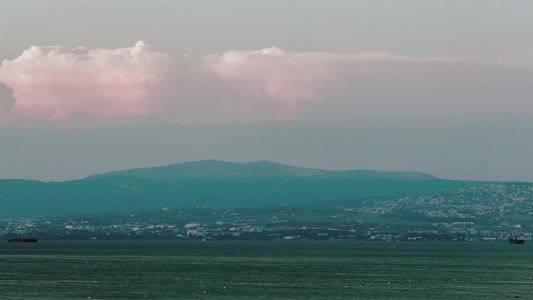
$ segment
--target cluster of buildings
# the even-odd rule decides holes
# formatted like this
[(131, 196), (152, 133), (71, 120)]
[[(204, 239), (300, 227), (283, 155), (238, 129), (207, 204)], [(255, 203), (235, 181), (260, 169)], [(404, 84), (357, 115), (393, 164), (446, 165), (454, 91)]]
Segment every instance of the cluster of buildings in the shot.
[(520, 227), (520, 223), (529, 222), (533, 214), (533, 184), (524, 183), (522, 184), (488, 184), (483, 186), (460, 190), (456, 192), (427, 196), (405, 197), (389, 199), (371, 199), (365, 200), (363, 206), (350, 209), (363, 214), (371, 214), (385, 216), (400, 216), (407, 219), (429, 221), (436, 220), (451, 221), (449, 220), (468, 221), (489, 225), (515, 223), (512, 225)]
[(103, 240), (126, 239), (188, 239), (211, 240), (317, 240), (334, 239), (380, 241), (505, 241), (513, 237), (533, 240), (533, 221), (531, 217), (533, 210), (533, 185), (522, 184), (495, 185), (491, 184), (441, 195), (393, 198), (389, 199), (372, 199), (340, 205), (327, 204), (308, 206), (282, 206), (242, 209), (225, 209), (209, 207), (179, 208), (163, 208), (159, 211), (151, 212), (69, 217), (0, 218), (0, 237), (33, 237), (43, 239), (84, 239)]

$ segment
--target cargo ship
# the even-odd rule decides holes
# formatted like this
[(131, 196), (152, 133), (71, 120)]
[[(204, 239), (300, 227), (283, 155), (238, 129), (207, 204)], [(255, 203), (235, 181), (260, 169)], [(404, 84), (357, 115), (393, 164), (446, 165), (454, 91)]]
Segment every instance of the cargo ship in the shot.
[(27, 242), (34, 243), (38, 241), (37, 239), (31, 238), (10, 238), (9, 237), (8, 242)]
[(509, 244), (524, 244), (524, 240), (522, 239), (513, 238), (509, 240)]

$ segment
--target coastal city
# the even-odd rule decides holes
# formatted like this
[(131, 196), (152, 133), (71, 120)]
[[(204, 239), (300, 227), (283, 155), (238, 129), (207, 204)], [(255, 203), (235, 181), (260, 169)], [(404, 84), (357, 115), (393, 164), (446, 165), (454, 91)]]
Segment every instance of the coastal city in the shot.
[(0, 237), (5, 239), (15, 237), (32, 237), (44, 240), (138, 240), (146, 239), (163, 240), (189, 239), (210, 241), (231, 240), (329, 240), (402, 241), (506, 241), (512, 238), (533, 240), (533, 223), (531, 218), (533, 214), (533, 184), (489, 184), (440, 195), (380, 199), (347, 200), (342, 202), (313, 204), (305, 206), (283, 205), (259, 208), (226, 209), (204, 206), (175, 208), (163, 207), (159, 211), (81, 216), (6, 218), (0, 218)]

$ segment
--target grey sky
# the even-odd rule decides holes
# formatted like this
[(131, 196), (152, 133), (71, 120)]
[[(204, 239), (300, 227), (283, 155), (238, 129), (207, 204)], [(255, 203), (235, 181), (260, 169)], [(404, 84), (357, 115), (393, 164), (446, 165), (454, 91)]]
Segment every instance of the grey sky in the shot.
[(175, 127), (115, 128), (104, 130), (62, 131), (47, 132), (18, 129), (0, 129), (0, 161), (2, 177), (50, 180), (61, 180), (85, 177), (94, 173), (140, 167), (157, 166), (193, 160), (214, 159), (242, 162), (258, 160), (268, 160), (298, 166), (340, 170), (347, 169), (414, 170), (426, 172), (443, 178), (456, 179), (500, 180), (522, 180), (533, 181), (530, 167), (533, 163), (530, 151), (533, 147), (533, 123), (524, 121), (495, 120), (472, 123), (461, 123), (454, 125), (409, 123), (400, 125), (394, 122), (332, 123), (301, 123), (203, 126), (197, 127)]
[(350, 0), (324, 1), (295, 0), (291, 1), (274, 0), (270, 1), (197, 1), (114, 1), (90, 0), (70, 1), (58, 0), (34, 1), (3, 1), (0, 13), (0, 34), (2, 57), (12, 57), (32, 45), (61, 45), (68, 47), (85, 46), (91, 48), (105, 47), (114, 48), (132, 44), (139, 40), (145, 40), (156, 48), (166, 52), (195, 55), (218, 53), (232, 49), (259, 49), (272, 46), (294, 51), (358, 52), (389, 51), (399, 53), (461, 54), (466, 53), (497, 53), (532, 47), (533, 37), (529, 29), (533, 26), (533, 3), (529, 1), (460, 0), (454, 1), (354, 1)]
[[(308, 1), (218, 1), (97, 1), (34, 1), (3, 1), (0, 9), (0, 60), (5, 60), (0, 70), (0, 122), (4, 113), (5, 123), (0, 123), (0, 178), (21, 178), (45, 180), (64, 180), (84, 177), (96, 173), (138, 167), (161, 165), (192, 160), (215, 159), (243, 162), (264, 159), (297, 166), (327, 169), (366, 169), (423, 171), (443, 178), (489, 180), (532, 180), (533, 159), (528, 152), (533, 146), (532, 103), (533, 57), (533, 1)], [(116, 93), (116, 86), (64, 84), (66, 91), (42, 95), (45, 91), (62, 89), (53, 79), (72, 77), (72, 70), (90, 75), (124, 70), (120, 69), (90, 69), (90, 65), (79, 65), (81, 55), (62, 65), (70, 53), (57, 55), (57, 64), (41, 69), (34, 67), (49, 62), (45, 51), (34, 57), (36, 64), (15, 64), (14, 59), (32, 46), (60, 46), (67, 50), (80, 46), (106, 49), (96, 57), (106, 62), (114, 49), (128, 47), (161, 58), (156, 63), (146, 61), (146, 74), (155, 75), (167, 65), (168, 53), (176, 62), (163, 83), (140, 90), (139, 94), (157, 94), (161, 101), (154, 103), (135, 98), (134, 104), (147, 111), (139, 116), (138, 111), (116, 111), (120, 121), (105, 119), (121, 102), (114, 102), (86, 118), (94, 123), (77, 123), (85, 111), (94, 111), (88, 98)], [(275, 47), (292, 52), (283, 54), (290, 68), (275, 60), (265, 65), (258, 65), (264, 59), (249, 51)], [(241, 65), (227, 67), (224, 52), (235, 49)], [(327, 57), (307, 60), (301, 52), (325, 52)], [(72, 118), (52, 128), (38, 122)], [(120, 89), (133, 90), (145, 82), (132, 80)], [(211, 74), (200, 63), (213, 53)], [(263, 85), (279, 76), (290, 85)], [(54, 110), (50, 103), (65, 95), (61, 107)], [(145, 41), (154, 50), (133, 46), (139, 40)], [(354, 54), (379, 52), (369, 60)], [(12, 112), (2, 112), (11, 108), (13, 96), (19, 96)], [(34, 76), (32, 86), (18, 79)], [(322, 81), (323, 73), (335, 78)], [(234, 118), (227, 116), (236, 111), (241, 114)], [(129, 60), (119, 61), (128, 67)]]
[(11, 110), (14, 106), (15, 100), (12, 95), (12, 90), (8, 88), (5, 84), (1, 83), (0, 84), (0, 109), (3, 109), (7, 111)]

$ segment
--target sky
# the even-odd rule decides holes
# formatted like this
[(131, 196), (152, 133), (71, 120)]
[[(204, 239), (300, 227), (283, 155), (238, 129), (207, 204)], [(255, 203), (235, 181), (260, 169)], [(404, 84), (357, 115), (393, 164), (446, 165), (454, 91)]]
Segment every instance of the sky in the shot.
[(194, 160), (215, 159), (239, 162), (266, 160), (292, 165), (332, 170), (367, 169), (426, 172), (446, 179), (533, 181), (533, 161), (529, 149), (533, 149), (533, 33), (533, 3), (529, 1), (237, 1), (32, 1), (4, 1), (0, 15), (0, 38), (0, 177), (58, 181), (82, 178), (97, 173), (141, 167), (157, 166)]

